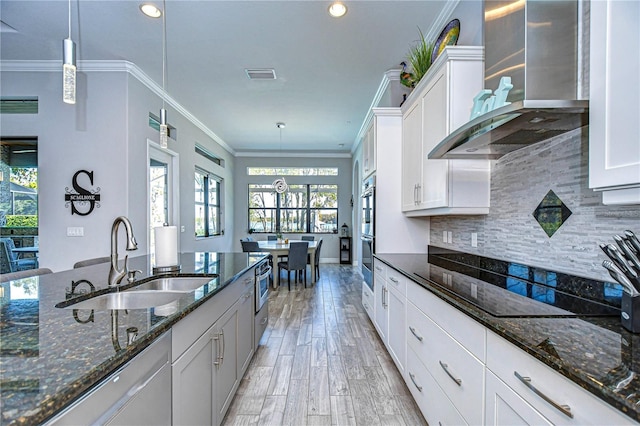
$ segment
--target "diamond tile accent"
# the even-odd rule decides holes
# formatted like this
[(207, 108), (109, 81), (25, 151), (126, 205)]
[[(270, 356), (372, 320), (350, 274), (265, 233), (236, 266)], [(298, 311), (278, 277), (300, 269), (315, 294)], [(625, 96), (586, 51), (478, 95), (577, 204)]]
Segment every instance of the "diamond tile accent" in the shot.
[(552, 190), (548, 192), (532, 214), (548, 236), (551, 237), (564, 223), (568, 219), (572, 212)]

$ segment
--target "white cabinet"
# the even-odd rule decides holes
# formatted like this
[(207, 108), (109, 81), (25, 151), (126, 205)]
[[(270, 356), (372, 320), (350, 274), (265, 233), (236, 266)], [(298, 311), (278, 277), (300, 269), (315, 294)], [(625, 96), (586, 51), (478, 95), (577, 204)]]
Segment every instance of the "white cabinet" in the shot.
[(214, 338), (218, 343), (216, 354), (214, 373), (215, 398), (217, 406), (217, 422), (214, 424), (219, 424), (222, 420), (226, 411), (230, 404), (240, 379), (238, 375), (238, 354), (237, 350), (238, 338), (238, 307), (241, 301), (239, 301), (221, 317), (214, 326)]
[(640, 1), (591, 1), (590, 62), (589, 143), (589, 187), (602, 192), (603, 204), (640, 204), (640, 72), (640, 54), (640, 31), (637, 26), (640, 21)]
[(373, 292), (363, 280), (362, 285), (362, 303), (365, 310), (367, 314), (372, 322), (374, 321), (374, 297)]
[(367, 177), (376, 171), (376, 139), (375, 126), (373, 120), (364, 136), (362, 143), (363, 145), (362, 153), (363, 157), (363, 178)]
[(238, 362), (237, 366), (238, 368), (237, 375), (240, 379), (244, 374), (252, 358), (254, 351), (254, 338), (255, 316), (254, 282), (253, 277), (249, 277), (249, 282), (245, 284), (245, 291), (240, 299), (238, 307), (238, 321), (237, 344), (238, 352), (237, 356)]
[[(515, 346), (495, 333), (490, 332), (487, 336), (487, 368), (509, 388), (543, 417), (553, 424), (580, 425), (615, 425), (636, 424), (633, 420), (596, 397)], [(487, 423), (494, 424), (494, 419), (489, 412), (494, 409), (488, 406), (487, 413)], [(519, 410), (514, 399), (510, 399), (506, 401), (515, 410)], [(487, 405), (495, 397), (488, 394)], [(534, 416), (532, 421), (537, 422)]]
[(438, 143), (458, 127), (468, 122), (474, 97), (483, 87), (483, 47), (452, 46), (445, 49), (411, 94), (402, 108), (403, 115), (402, 162), (402, 209), (407, 216), (424, 216), (454, 214), (489, 214), (490, 164), (489, 160), (428, 160), (427, 155)]
[(375, 307), (375, 319), (374, 324), (383, 342), (387, 348), (394, 362), (401, 373), (405, 371), (406, 357), (406, 339), (404, 331), (406, 316), (406, 282), (404, 277), (374, 258), (374, 285)]
[(102, 382), (90, 392), (46, 424), (51, 425), (105, 424), (112, 425), (171, 425), (171, 366), (170, 362), (171, 332), (167, 332), (150, 346)]

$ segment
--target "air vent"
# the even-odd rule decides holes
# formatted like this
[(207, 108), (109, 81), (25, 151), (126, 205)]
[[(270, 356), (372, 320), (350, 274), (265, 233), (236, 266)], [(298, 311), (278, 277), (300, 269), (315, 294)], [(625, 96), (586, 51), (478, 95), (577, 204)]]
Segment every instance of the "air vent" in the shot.
[(254, 80), (275, 80), (276, 78), (275, 69), (244, 69), (249, 79)]

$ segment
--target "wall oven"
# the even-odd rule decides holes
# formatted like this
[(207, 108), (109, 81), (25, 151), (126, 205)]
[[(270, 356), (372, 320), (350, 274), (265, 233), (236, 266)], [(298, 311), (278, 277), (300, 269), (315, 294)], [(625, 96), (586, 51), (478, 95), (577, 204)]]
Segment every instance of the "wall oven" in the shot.
[(256, 266), (255, 271), (255, 313), (258, 314), (268, 300), (268, 294), (269, 280), (272, 268), (269, 265), (268, 259)]
[(373, 290), (373, 276), (372, 272), (373, 264), (374, 245), (375, 235), (375, 176), (372, 176), (363, 182), (362, 193), (362, 226), (361, 231), (362, 253), (362, 273), (366, 284)]

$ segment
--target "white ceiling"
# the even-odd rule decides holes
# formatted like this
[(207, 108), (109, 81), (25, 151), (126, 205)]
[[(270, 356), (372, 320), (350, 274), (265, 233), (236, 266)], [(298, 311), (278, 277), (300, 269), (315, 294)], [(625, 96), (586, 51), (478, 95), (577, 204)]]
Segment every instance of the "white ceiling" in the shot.
[[(345, 1), (349, 9), (347, 15), (340, 19), (331, 18), (327, 12), (329, 1), (222, 1), (166, 0), (168, 73), (166, 86), (168, 94), (195, 116), (236, 152), (251, 151), (277, 151), (350, 152), (385, 71), (397, 68), (418, 36), (418, 27), (425, 33), (439, 33), (447, 1)], [(125, 60), (134, 63), (160, 85), (162, 81), (162, 20), (145, 17), (139, 10), (140, 1), (91, 0), (72, 0), (72, 39), (77, 43), (77, 60)], [(1, 0), (0, 19), (16, 31), (2, 27), (0, 48), (1, 60), (61, 60), (61, 40), (68, 36), (67, 0), (30, 1), (26, 0)], [(247, 78), (244, 68), (274, 68), (278, 78), (274, 81), (252, 81)], [(275, 122), (286, 122), (281, 145)], [(163, 0), (148, 0), (161, 7)]]

